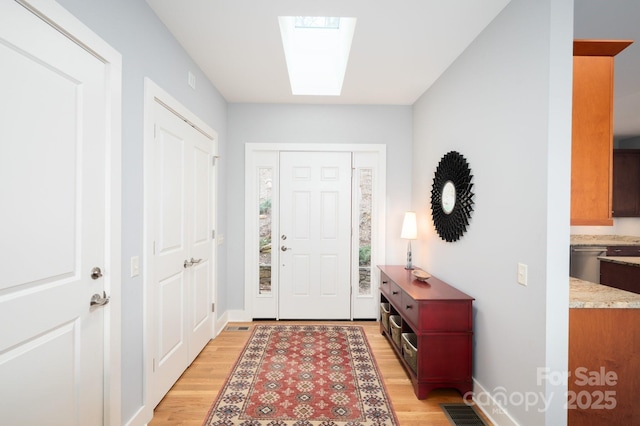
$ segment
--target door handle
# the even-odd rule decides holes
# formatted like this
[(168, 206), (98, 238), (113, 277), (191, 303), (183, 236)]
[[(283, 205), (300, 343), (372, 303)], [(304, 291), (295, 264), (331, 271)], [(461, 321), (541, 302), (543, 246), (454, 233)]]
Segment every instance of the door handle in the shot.
[(185, 260), (183, 264), (184, 268), (187, 268), (199, 263), (203, 260), (202, 258), (196, 259), (194, 259), (193, 257), (189, 260)]
[(281, 251), (284, 251), (282, 252), (289, 250), (290, 250), (292, 249), (287, 247), (283, 245), (281, 247)]
[(110, 296), (106, 296), (106, 292), (103, 291), (103, 295), (102, 296), (98, 293), (95, 294), (91, 297), (90, 302), (90, 306), (103, 306), (109, 303), (110, 299)]

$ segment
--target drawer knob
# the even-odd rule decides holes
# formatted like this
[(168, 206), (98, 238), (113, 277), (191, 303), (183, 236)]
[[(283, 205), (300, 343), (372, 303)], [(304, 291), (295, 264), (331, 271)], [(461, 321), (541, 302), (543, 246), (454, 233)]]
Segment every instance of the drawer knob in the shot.
[(393, 296), (394, 295), (396, 295), (400, 292), (396, 291), (392, 291)]
[(411, 305), (406, 305), (405, 309), (406, 308), (407, 309), (411, 309), (414, 307)]
[(388, 281), (382, 281), (383, 286), (384, 285), (388, 284)]

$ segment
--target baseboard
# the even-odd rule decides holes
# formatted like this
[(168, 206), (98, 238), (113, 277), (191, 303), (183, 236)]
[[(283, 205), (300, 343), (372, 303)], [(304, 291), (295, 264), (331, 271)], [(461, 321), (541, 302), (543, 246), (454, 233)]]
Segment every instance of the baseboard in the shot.
[(152, 420), (153, 416), (153, 410), (149, 410), (145, 404), (144, 406), (140, 407), (138, 411), (127, 421), (123, 424), (126, 426), (145, 426)]
[(218, 336), (225, 328), (229, 321), (228, 318), (228, 312), (227, 310), (219, 319), (218, 317), (215, 321), (215, 334), (214, 338)]
[(250, 322), (252, 321), (252, 317), (250, 313), (244, 310), (229, 310), (225, 313), (229, 315), (228, 316), (229, 322)]
[(473, 383), (473, 396), (472, 398), (477, 408), (481, 410), (486, 417), (495, 425), (506, 426), (518, 426), (518, 424), (503, 407), (498, 404), (493, 395), (489, 392), (478, 382), (474, 378)]

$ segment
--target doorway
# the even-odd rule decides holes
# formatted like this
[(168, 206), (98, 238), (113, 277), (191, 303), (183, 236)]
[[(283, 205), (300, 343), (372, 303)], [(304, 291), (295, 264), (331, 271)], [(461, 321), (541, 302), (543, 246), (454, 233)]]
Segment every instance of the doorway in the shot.
[(386, 150), (384, 145), (288, 144), (247, 144), (245, 159), (245, 230), (245, 306), (247, 318), (304, 319), (374, 319), (378, 317), (378, 275), (374, 268), (384, 260), (384, 207)]

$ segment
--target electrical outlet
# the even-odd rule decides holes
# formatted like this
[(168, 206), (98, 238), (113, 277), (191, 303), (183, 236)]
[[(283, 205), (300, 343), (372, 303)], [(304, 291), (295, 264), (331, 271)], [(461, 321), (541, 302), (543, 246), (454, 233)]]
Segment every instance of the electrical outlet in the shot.
[(131, 277), (135, 277), (139, 275), (139, 257), (137, 256), (132, 256), (130, 262), (130, 275)]
[(524, 286), (528, 285), (527, 284), (528, 272), (528, 267), (526, 264), (518, 263), (517, 274), (517, 279), (518, 283)]

